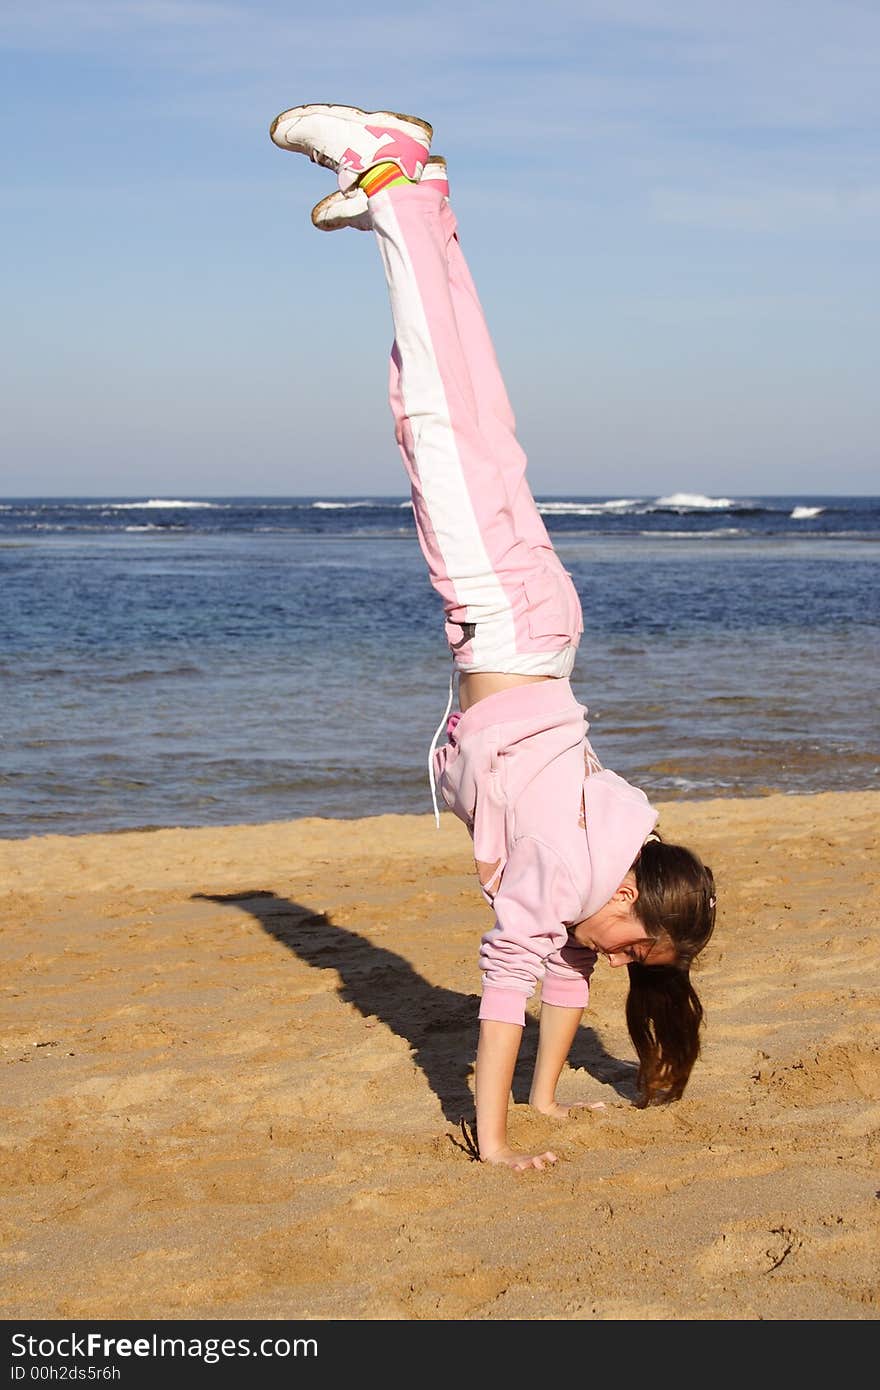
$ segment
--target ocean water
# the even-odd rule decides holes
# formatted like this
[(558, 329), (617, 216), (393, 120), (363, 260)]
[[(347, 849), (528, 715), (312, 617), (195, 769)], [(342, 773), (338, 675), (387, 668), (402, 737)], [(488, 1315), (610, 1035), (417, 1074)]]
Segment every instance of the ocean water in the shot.
[[(426, 773), (427, 748), (445, 707), (449, 669), (438, 599), (428, 584), (407, 500), (400, 498), (158, 498), (6, 499), (0, 502), (0, 833), (9, 839), (33, 835), (432, 811)], [(538, 499), (549, 531), (582, 596), (586, 629), (571, 684), (590, 712), (592, 741), (604, 762), (660, 800), (877, 787), (878, 725), (880, 498), (721, 498), (677, 494), (669, 497)]]

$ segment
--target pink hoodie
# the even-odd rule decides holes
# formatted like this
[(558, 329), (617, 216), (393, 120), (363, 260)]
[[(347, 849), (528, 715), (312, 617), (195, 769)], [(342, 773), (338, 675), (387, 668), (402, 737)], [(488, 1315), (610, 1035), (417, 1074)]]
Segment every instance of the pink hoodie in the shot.
[(525, 1024), (525, 1003), (541, 980), (543, 1001), (582, 1009), (587, 1003), (595, 952), (569, 939), (568, 929), (597, 911), (612, 897), (659, 817), (643, 792), (600, 765), (587, 738), (587, 709), (575, 700), (568, 679), (552, 679), (499, 692), (448, 718), (447, 743), (435, 751), (435, 769), (442, 799), (469, 828), (483, 893), (495, 912), (495, 924), (482, 938), (480, 957), (483, 986), (480, 1018)]

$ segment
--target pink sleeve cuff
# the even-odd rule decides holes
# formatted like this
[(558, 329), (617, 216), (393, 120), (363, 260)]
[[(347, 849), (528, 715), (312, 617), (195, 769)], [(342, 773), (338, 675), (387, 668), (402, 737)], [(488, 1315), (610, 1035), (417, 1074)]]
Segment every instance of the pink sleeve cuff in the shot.
[(527, 996), (516, 989), (488, 985), (484, 986), (479, 1014), (479, 1019), (506, 1022), (525, 1026), (525, 1004)]
[(553, 974), (548, 971), (543, 980), (541, 994), (542, 1002), (552, 1005), (582, 1009), (586, 1007), (589, 999), (589, 984), (581, 975), (572, 974), (569, 978)]

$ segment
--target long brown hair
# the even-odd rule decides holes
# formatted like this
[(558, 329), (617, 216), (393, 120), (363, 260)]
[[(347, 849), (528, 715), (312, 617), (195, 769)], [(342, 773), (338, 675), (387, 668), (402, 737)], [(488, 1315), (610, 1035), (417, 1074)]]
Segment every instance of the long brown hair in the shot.
[(716, 894), (713, 873), (694, 852), (682, 846), (666, 843), (657, 834), (645, 843), (633, 866), (638, 894), (632, 910), (650, 938), (670, 940), (676, 954), (672, 965), (630, 964), (626, 1017), (628, 1029), (639, 1059), (639, 1105), (644, 1106), (671, 1102), (681, 1097), (700, 1052), (700, 1033), (705, 1013), (690, 979), (690, 965), (712, 936), (716, 912)]

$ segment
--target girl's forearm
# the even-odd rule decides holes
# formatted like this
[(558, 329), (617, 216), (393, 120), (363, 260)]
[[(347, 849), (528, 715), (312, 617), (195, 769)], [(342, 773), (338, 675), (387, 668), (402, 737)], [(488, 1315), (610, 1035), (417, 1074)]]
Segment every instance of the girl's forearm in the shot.
[(508, 1147), (507, 1122), (509, 1100), (515, 1067), (524, 1028), (517, 1024), (493, 1020), (482, 1020), (477, 1053), (475, 1085), (478, 1145), (482, 1159), (489, 1160)]
[(581, 1008), (566, 1007), (542, 1003), (540, 1016), (539, 1043), (530, 1096), (530, 1104), (539, 1110), (548, 1111), (554, 1106), (558, 1081), (577, 1032), (583, 1012)]

